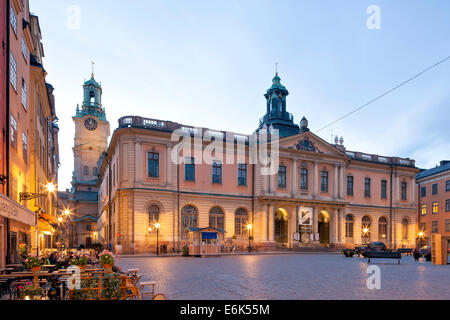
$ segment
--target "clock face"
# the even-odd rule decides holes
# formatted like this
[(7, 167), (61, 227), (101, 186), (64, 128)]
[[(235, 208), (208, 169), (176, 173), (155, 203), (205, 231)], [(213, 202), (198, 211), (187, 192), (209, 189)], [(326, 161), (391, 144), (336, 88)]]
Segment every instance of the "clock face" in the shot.
[(87, 129), (92, 131), (96, 129), (97, 128), (97, 124), (96, 120), (92, 118), (89, 118), (85, 120), (84, 124)]

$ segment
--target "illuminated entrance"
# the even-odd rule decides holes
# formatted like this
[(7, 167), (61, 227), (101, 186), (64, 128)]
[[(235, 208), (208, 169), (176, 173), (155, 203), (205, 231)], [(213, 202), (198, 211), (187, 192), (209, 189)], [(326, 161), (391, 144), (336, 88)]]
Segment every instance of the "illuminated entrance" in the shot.
[(318, 222), (319, 242), (322, 244), (329, 244), (329, 227), (330, 217), (327, 211), (321, 211), (319, 214), (318, 218)]
[(278, 208), (275, 214), (274, 219), (274, 238), (275, 242), (280, 243), (288, 243), (288, 214), (286, 210), (282, 208)]

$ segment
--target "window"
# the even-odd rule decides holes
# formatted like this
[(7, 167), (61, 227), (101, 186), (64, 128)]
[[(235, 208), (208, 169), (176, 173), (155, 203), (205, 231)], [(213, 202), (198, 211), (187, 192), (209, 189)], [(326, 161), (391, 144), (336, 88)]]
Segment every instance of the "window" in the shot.
[(16, 15), (12, 6), (11, 5), (10, 16), (10, 23), (16, 35), (17, 35), (17, 19)]
[(438, 202), (433, 202), (432, 205), (432, 212), (433, 214), (437, 214), (438, 212)]
[(22, 38), (22, 53), (25, 60), (26, 61), (27, 61), (27, 57), (28, 49), (25, 41), (23, 37)]
[(362, 239), (363, 243), (366, 242), (370, 242), (370, 236), (371, 232), (370, 231), (371, 224), (371, 220), (369, 216), (364, 216), (362, 219), (362, 229), (361, 231), (362, 235)]
[(445, 210), (446, 212), (450, 212), (450, 199), (446, 199), (445, 206)]
[(348, 238), (353, 238), (354, 230), (354, 219), (352, 215), (351, 214), (347, 214), (345, 218), (345, 237)]
[(184, 233), (184, 229), (188, 227), (193, 227), (193, 228), (197, 227), (198, 215), (197, 209), (190, 205), (186, 205), (188, 206), (183, 207), (181, 211), (182, 232)]
[(24, 79), (22, 77), (22, 105), (23, 105), (26, 110), (27, 108), (27, 85)]
[(304, 191), (308, 190), (308, 169), (306, 168), (301, 168), (300, 171), (300, 189)]
[(379, 240), (383, 242), (386, 241), (387, 237), (387, 220), (385, 217), (381, 217), (379, 220), (378, 231), (379, 236)]
[(286, 170), (287, 170), (286, 166), (282, 165), (280, 165), (278, 171), (278, 187), (282, 188), (286, 188)]
[(383, 199), (387, 199), (387, 181), (385, 180), (381, 180), (381, 198)]
[(421, 188), (421, 197), (426, 197), (426, 186), (422, 187)]
[(354, 183), (354, 177), (352, 176), (347, 176), (347, 195), (353, 195)]
[(212, 165), (212, 183), (222, 184), (222, 163), (219, 161), (214, 161)]
[(438, 184), (436, 183), (432, 185), (432, 195), (436, 195), (438, 192)]
[(408, 235), (409, 227), (408, 229), (409, 223), (407, 218), (404, 218), (402, 221), (402, 239), (404, 240), (408, 240)]
[(11, 146), (15, 149), (17, 149), (17, 123), (13, 115), (11, 113)]
[(407, 183), (405, 182), (401, 182), (401, 200), (405, 201), (406, 199), (407, 201)]
[(84, 166), (83, 169), (83, 175), (89, 175), (89, 167), (88, 166)]
[(247, 164), (243, 163), (239, 163), (241, 164), (238, 164), (238, 185), (242, 186), (246, 186), (247, 184)]
[(195, 181), (195, 161), (194, 157), (190, 157), (185, 159), (185, 180), (188, 181)]
[(427, 211), (427, 206), (426, 204), (422, 204), (421, 207), (421, 215), (426, 215)]
[(92, 229), (90, 224), (86, 224), (85, 226), (85, 230), (87, 231), (91, 231)]
[(221, 208), (217, 207), (212, 207), (209, 213), (209, 226), (212, 227), (224, 230), (224, 214)]
[(321, 192), (328, 192), (328, 171), (321, 171), (320, 176), (320, 184)]
[(446, 192), (449, 192), (450, 190), (450, 180), (446, 180), (446, 188), (445, 186)]
[(369, 178), (365, 178), (364, 183), (364, 196), (366, 197), (370, 197), (371, 195), (371, 190), (370, 192), (371, 184), (371, 179)]
[(446, 219), (445, 222), (445, 232), (450, 232), (450, 219)]
[(158, 206), (154, 205), (152, 205), (148, 208), (149, 220), (149, 227), (153, 229), (153, 225), (159, 221), (159, 214), (160, 210)]
[(157, 178), (159, 177), (159, 153), (155, 152), (148, 152), (148, 177)]
[(11, 51), (10, 58), (10, 81), (15, 90), (17, 91), (17, 63)]
[(246, 226), (248, 219), (248, 215), (247, 210), (244, 209), (244, 208), (240, 208), (235, 211), (235, 235), (246, 235)]
[(432, 221), (431, 232), (434, 233), (438, 233), (438, 221)]
[(22, 135), (22, 144), (23, 158), (26, 164), (28, 159), (27, 157), (28, 153), (27, 155), (28, 147), (27, 140), (27, 136), (24, 132)]

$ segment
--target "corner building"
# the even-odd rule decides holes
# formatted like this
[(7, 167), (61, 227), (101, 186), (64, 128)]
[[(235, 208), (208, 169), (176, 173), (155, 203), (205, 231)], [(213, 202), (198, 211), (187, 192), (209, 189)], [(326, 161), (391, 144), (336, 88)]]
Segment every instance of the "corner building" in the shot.
[[(261, 175), (261, 164), (250, 162), (249, 154), (250, 136), (222, 131), (209, 131), (173, 122), (132, 116), (121, 117), (99, 169), (99, 237), (104, 244), (121, 244), (123, 253), (155, 252), (157, 237), (153, 224), (159, 221), (159, 244), (178, 251), (185, 242), (185, 227), (216, 227), (225, 230), (224, 242), (237, 244), (244, 248), (248, 245), (249, 235), (246, 225), (251, 224), (252, 246), (260, 250), (274, 249), (278, 247), (297, 248), (319, 246), (339, 248), (372, 241), (383, 241), (390, 247), (413, 247), (415, 243), (417, 220), (415, 185), (416, 168), (414, 160), (382, 156), (346, 150), (342, 139), (332, 145), (309, 131), (306, 117), (297, 125), (287, 109), (286, 99), (289, 93), (277, 74), (266, 94), (266, 114), (261, 118), (257, 132), (262, 132), (271, 127), (279, 130), (279, 163), (273, 175)], [(201, 137), (212, 133), (216, 138), (214, 143), (223, 143), (217, 137), (231, 135), (234, 139), (234, 147), (227, 149), (224, 138), (223, 153), (214, 151), (212, 164), (196, 160), (196, 151), (179, 166), (171, 160), (171, 155), (178, 142), (170, 139), (176, 129)], [(238, 159), (235, 153), (236, 141), (245, 141), (245, 156)], [(208, 150), (211, 140), (202, 144), (202, 151)], [(227, 157), (234, 159), (231, 164)]]

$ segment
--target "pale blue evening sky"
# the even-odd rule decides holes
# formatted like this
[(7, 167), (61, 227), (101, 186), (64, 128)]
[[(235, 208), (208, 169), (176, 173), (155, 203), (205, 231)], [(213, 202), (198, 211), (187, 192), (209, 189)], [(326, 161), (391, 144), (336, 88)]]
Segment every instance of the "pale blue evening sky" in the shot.
[[(264, 93), (270, 87), (276, 60), (282, 82), (289, 91), (288, 108), (297, 123), (306, 115), (313, 132), (450, 54), (450, 1), (381, 0), (325, 1), (270, 1), (260, 0), (220, 1), (203, 0), (181, 1), (30, 0), (31, 11), (39, 16), (45, 53), (45, 68), (48, 72), (47, 81), (54, 85), (60, 129), (60, 149), (61, 161), (59, 189), (69, 188), (73, 166), (72, 152), (74, 127), (71, 117), (82, 98), (82, 82), (91, 75), (91, 61), (95, 60), (95, 76), (103, 85), (103, 103), (113, 131), (117, 126), (117, 118), (127, 115), (135, 115), (248, 134), (254, 131), (265, 111)], [(344, 120), (318, 134), (329, 142), (332, 134), (343, 135), (347, 149), (416, 159), (418, 167), (433, 167), (440, 159), (450, 159), (450, 60), (419, 78)], [(370, 15), (365, 12), (370, 5), (378, 5), (381, 11), (381, 29), (369, 30), (365, 24)], [(80, 29), (69, 28), (70, 14), (67, 9), (74, 5), (80, 7)]]

